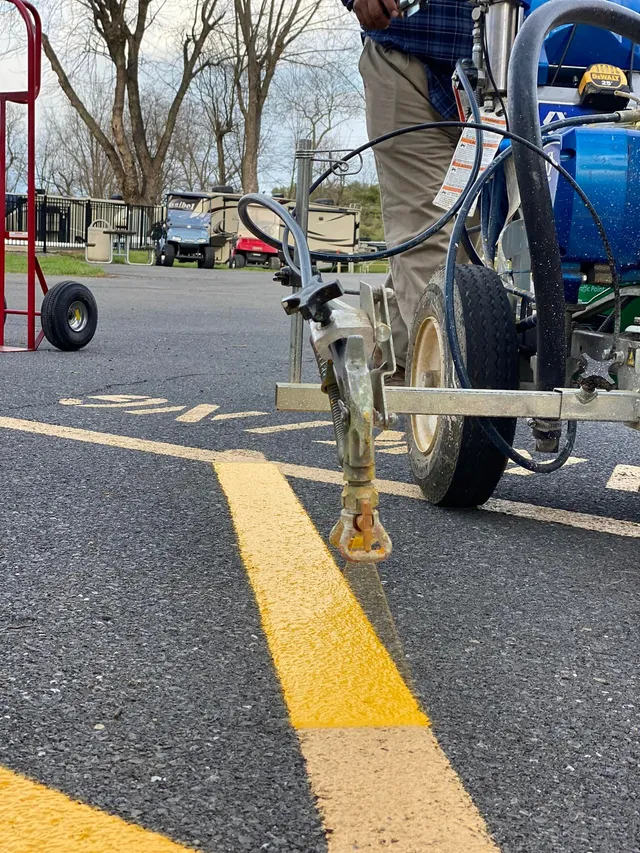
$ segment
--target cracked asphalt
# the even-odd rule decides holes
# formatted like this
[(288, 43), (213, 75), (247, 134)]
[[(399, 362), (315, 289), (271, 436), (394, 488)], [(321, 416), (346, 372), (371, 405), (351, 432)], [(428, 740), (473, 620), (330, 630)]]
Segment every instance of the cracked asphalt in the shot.
[[(0, 763), (109, 812), (205, 851), (323, 851), (326, 841), (241, 560), (227, 505), (209, 464), (1, 429)], [(396, 548), (380, 574), (415, 688), (438, 739), (504, 853), (637, 853), (640, 849), (638, 785), (640, 560), (637, 539), (485, 511), (443, 511), (413, 499), (383, 495), (380, 507)], [(98, 332), (90, 347), (78, 353), (58, 353), (45, 343), (36, 354), (1, 354), (0, 415), (215, 450), (249, 449), (270, 459), (336, 470), (329, 427), (263, 434), (248, 429), (324, 418), (274, 411), (274, 382), (287, 376), (288, 322), (278, 303), (284, 291), (262, 272), (111, 267), (111, 277), (89, 281), (101, 311)], [(584, 460), (550, 477), (504, 475), (496, 498), (639, 523), (640, 496), (605, 487), (617, 464), (639, 465), (640, 435), (622, 426), (580, 426), (574, 455)], [(175, 420), (181, 412), (135, 414), (92, 397), (123, 394), (167, 400), (166, 406), (218, 405), (217, 414), (250, 416), (186, 423)], [(289, 482), (325, 538), (338, 513), (339, 491), (334, 486), (298, 479)], [(379, 477), (411, 483), (403, 453), (379, 453)], [(9, 303), (20, 301), (19, 278), (10, 276)], [(9, 342), (21, 336), (20, 319), (8, 319)], [(312, 355), (305, 352), (305, 380), (315, 380)], [(519, 430), (518, 447), (529, 447), (526, 428)]]

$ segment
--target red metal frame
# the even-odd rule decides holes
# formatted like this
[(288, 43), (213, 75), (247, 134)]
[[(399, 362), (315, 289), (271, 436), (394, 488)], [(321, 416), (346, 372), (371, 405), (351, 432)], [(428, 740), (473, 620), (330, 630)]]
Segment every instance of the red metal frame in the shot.
[[(35, 103), (40, 91), (42, 42), (40, 17), (34, 6), (26, 0), (4, 0), (17, 8), (25, 23), (27, 35), (27, 87), (26, 91), (0, 92), (0, 227), (1, 231), (0, 250), (0, 308), (3, 312), (0, 324), (0, 352), (23, 351), (35, 351), (45, 336), (41, 330), (36, 336), (36, 318), (40, 312), (36, 311), (36, 276), (44, 294), (48, 291), (47, 285), (36, 255), (36, 158), (35, 135)], [(26, 234), (27, 250), (27, 310), (5, 309), (5, 265), (6, 243), (9, 235), (6, 229), (6, 115), (8, 102), (27, 105), (27, 230)], [(27, 316), (27, 347), (8, 347), (4, 345), (4, 321), (9, 314)]]

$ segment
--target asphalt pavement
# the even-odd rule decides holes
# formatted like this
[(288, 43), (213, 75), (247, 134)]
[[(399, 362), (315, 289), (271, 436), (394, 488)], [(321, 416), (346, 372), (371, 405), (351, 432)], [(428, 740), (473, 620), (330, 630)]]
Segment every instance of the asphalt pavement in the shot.
[[(209, 451), (239, 451), (279, 462), (336, 472), (332, 433), (323, 414), (277, 413), (274, 409), (274, 381), (287, 379), (288, 322), (278, 302), (284, 293), (267, 272), (111, 267), (107, 278), (88, 280), (101, 315), (95, 340), (80, 353), (59, 353), (45, 342), (36, 354), (0, 354), (0, 493), (2, 594), (0, 598), (0, 765), (123, 819), (204, 851), (321, 851), (331, 849), (273, 663), (258, 605), (241, 558), (229, 506), (210, 467), (173, 453), (140, 452), (99, 437), (74, 440), (23, 426), (27, 422)], [(412, 687), (444, 752), (503, 853), (635, 853), (640, 850), (639, 748), (639, 668), (640, 498), (637, 492), (608, 487), (617, 465), (640, 466), (640, 434), (621, 426), (580, 426), (572, 463), (550, 477), (505, 473), (490, 511), (445, 511), (411, 497), (411, 478), (400, 434), (379, 445), (378, 475), (397, 485), (381, 498), (381, 512), (395, 551), (379, 572), (399, 642), (392, 652)], [(339, 490), (311, 474), (288, 481), (325, 540), (339, 511)], [(9, 277), (9, 307), (22, 300), (20, 277)], [(8, 343), (22, 338), (22, 319), (7, 320)], [(588, 516), (611, 520), (611, 532), (591, 529)], [(305, 380), (315, 381), (313, 358), (305, 351)], [(516, 446), (530, 447), (526, 428), (520, 429)]]

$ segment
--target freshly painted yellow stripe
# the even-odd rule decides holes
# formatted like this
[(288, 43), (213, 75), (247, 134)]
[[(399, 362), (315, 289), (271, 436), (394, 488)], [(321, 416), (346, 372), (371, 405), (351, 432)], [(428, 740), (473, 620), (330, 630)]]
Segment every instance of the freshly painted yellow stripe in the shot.
[(282, 474), (273, 463), (214, 463), (215, 469), (230, 506), (241, 553), (260, 609), (264, 629), (280, 680), (292, 722), (296, 728), (307, 728), (427, 725), (427, 720), (374, 631), (319, 534)]
[(0, 766), (0, 850), (7, 853), (186, 853), (190, 849), (156, 833), (126, 822), (119, 818), (72, 800), (65, 795), (21, 776)]
[(327, 834), (328, 853), (392, 849), (398, 853), (499, 853), (481, 816), (437, 742), (415, 700), (288, 483), (274, 463), (221, 463), (213, 464), (229, 503), (242, 557), (260, 609), (262, 622), (293, 725), (296, 727), (309, 778)]

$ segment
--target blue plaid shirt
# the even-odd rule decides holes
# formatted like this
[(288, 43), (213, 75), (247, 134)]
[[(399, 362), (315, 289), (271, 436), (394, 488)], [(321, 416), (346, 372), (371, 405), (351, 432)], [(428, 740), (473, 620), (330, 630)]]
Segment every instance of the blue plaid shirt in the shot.
[[(462, 58), (470, 58), (472, 50), (472, 6), (468, 0), (430, 0), (424, 9), (407, 18), (392, 19), (389, 28), (385, 30), (368, 31), (363, 34), (385, 47), (422, 59), (425, 66), (432, 106), (446, 119), (456, 115), (456, 107), (451, 84), (451, 77), (456, 61)], [(353, 4), (343, 0), (348, 7)]]

